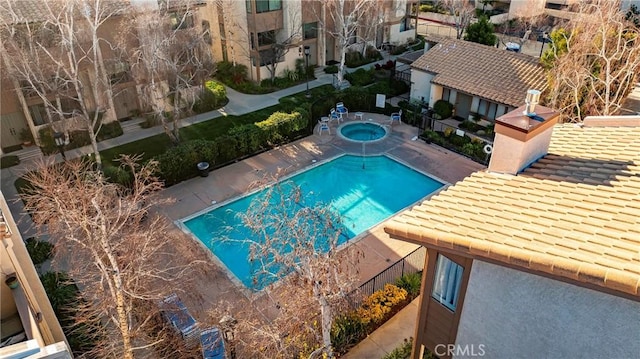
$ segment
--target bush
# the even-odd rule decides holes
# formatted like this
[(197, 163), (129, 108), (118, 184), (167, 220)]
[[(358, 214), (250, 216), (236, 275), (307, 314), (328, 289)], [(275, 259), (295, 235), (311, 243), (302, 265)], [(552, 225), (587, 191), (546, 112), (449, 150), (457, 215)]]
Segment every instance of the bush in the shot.
[(7, 155), (0, 158), (0, 169), (2, 169), (14, 166), (19, 164), (20, 162), (19, 157), (15, 155)]
[(403, 53), (407, 50), (407, 46), (405, 45), (398, 45), (400, 46), (396, 46), (391, 52), (391, 55), (399, 55)]
[(128, 187), (132, 184), (132, 174), (127, 170), (121, 167), (117, 166), (105, 166), (103, 169), (103, 173), (105, 177), (109, 182), (118, 184), (123, 186)]
[(356, 313), (352, 312), (335, 318), (331, 330), (331, 342), (333, 347), (336, 352), (341, 353), (345, 352), (359, 342), (366, 334), (366, 330), (365, 326), (360, 318)]
[(420, 293), (422, 274), (421, 272), (416, 272), (418, 273), (407, 274), (396, 280), (396, 286), (406, 290), (410, 298), (414, 298)]
[(345, 65), (350, 68), (357, 67), (376, 61), (382, 59), (382, 55), (374, 47), (368, 46), (364, 56), (362, 54), (360, 51), (348, 51), (345, 56)]
[(204, 161), (209, 162), (211, 166), (215, 161), (218, 154), (218, 148), (216, 142), (204, 140), (192, 140), (180, 144), (171, 148), (164, 153), (156, 157), (159, 163), (159, 170), (161, 178), (165, 180), (165, 184), (168, 186), (190, 178), (198, 176), (197, 163)]
[(222, 83), (213, 80), (205, 81), (205, 85), (203, 91), (202, 91), (198, 100), (194, 105), (194, 111), (197, 113), (202, 113), (215, 110), (219, 108), (225, 104), (228, 100), (226, 93), (226, 89)]
[[(121, 125), (119, 121), (114, 121), (106, 124), (102, 124), (99, 131), (96, 136), (97, 141), (102, 141), (108, 139), (117, 137), (122, 135), (123, 131)], [(88, 144), (90, 144), (90, 138)], [(88, 136), (88, 132), (86, 135)]]
[(381, 323), (391, 312), (393, 307), (407, 299), (407, 291), (404, 289), (391, 284), (386, 284), (383, 289), (375, 292), (364, 300), (361, 306), (357, 311), (357, 313), (364, 325)]
[(76, 322), (75, 317), (79, 310), (88, 304), (81, 297), (77, 286), (69, 277), (65, 272), (48, 272), (40, 276), (40, 279), (54, 312), (60, 323), (71, 348), (75, 356), (82, 356), (82, 353), (91, 350), (100, 338), (102, 325), (97, 318)]
[(226, 61), (222, 61), (217, 63), (216, 68), (216, 78), (217, 78), (224, 83), (229, 85), (234, 84), (239, 84), (247, 81), (248, 71), (246, 65), (236, 64), (234, 65), (233, 63)]
[(329, 65), (324, 68), (324, 72), (328, 74), (335, 74), (339, 72), (339, 70), (338, 66), (334, 65)]
[(36, 268), (39, 268), (41, 264), (52, 257), (53, 253), (53, 245), (46, 241), (40, 241), (32, 237), (25, 240), (25, 245), (27, 250)]
[(412, 351), (413, 341), (411, 337), (408, 341), (405, 337), (403, 344), (396, 348), (392, 351), (383, 357), (382, 359), (409, 359)]
[(439, 119), (445, 119), (451, 117), (453, 109), (453, 104), (452, 104), (445, 100), (438, 100), (434, 105), (433, 109), (435, 114), (439, 115)]
[(365, 86), (371, 84), (375, 82), (374, 71), (373, 69), (366, 70), (364, 69), (359, 69), (354, 72), (345, 74), (345, 79), (349, 81), (353, 86)]

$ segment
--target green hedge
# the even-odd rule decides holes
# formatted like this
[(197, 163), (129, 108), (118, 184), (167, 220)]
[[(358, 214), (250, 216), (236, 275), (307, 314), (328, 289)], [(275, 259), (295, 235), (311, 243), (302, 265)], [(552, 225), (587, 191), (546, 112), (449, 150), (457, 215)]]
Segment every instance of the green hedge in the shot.
[(344, 77), (349, 81), (351, 85), (356, 86), (365, 86), (371, 84), (375, 82), (375, 78), (374, 74), (375, 70), (373, 68), (368, 70), (363, 69), (359, 69), (351, 73), (346, 73)]
[(224, 164), (278, 145), (284, 143), (300, 134), (309, 125), (309, 113), (300, 107), (291, 113), (277, 112), (270, 115), (266, 120), (252, 124), (245, 124), (231, 128), (227, 135), (218, 137), (214, 140), (195, 140), (184, 142), (170, 149), (164, 153), (156, 157), (159, 163), (159, 174), (167, 186), (198, 176), (197, 163), (204, 161), (209, 163), (212, 168), (214, 164)]
[(218, 147), (216, 142), (205, 140), (192, 140), (180, 144), (171, 148), (164, 153), (156, 157), (159, 163), (159, 176), (164, 179), (166, 186), (171, 185), (198, 175), (197, 163), (204, 161), (210, 163), (211, 167), (214, 164), (218, 154)]
[(19, 157), (15, 155), (7, 155), (0, 158), (0, 169), (2, 169), (14, 166), (19, 164), (20, 162)]

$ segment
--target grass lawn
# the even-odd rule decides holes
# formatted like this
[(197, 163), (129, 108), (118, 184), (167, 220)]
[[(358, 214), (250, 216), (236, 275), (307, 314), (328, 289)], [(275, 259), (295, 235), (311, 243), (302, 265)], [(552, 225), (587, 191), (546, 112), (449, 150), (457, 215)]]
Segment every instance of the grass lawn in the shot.
[[(272, 113), (284, 109), (282, 102), (303, 106), (308, 102), (303, 92), (282, 98), (280, 104), (239, 116), (227, 116), (219, 117), (185, 127), (180, 129), (181, 139), (185, 141), (197, 139), (204, 139), (211, 140), (226, 134), (232, 128), (240, 125), (254, 123), (262, 121), (268, 118)], [(101, 153), (104, 165), (115, 164), (112, 160), (118, 158), (120, 154), (141, 154), (143, 162), (165, 152), (171, 145), (169, 138), (163, 133), (153, 136), (101, 151)], [(326, 93), (333, 90), (332, 85), (326, 85), (312, 89), (312, 100), (326, 96)]]

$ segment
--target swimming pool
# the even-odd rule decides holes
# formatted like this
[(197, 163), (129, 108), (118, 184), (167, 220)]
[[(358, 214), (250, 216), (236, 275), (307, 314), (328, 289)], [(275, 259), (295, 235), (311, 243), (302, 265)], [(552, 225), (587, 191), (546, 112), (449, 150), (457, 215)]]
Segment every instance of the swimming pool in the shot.
[[(408, 167), (386, 156), (372, 156), (368, 157), (344, 155), (286, 179), (298, 185), (306, 196), (305, 200), (328, 203), (342, 216), (345, 232), (339, 243), (345, 242), (384, 220), (404, 208), (442, 187), (443, 183)], [(236, 241), (220, 240), (220, 238), (228, 238), (240, 240), (254, 236), (242, 223), (236, 214), (246, 212), (252, 200), (264, 192), (263, 190), (221, 205), (208, 211), (182, 220), (183, 225), (215, 255), (239, 281), (251, 290), (262, 290), (266, 283), (254, 284), (252, 269), (248, 259), (249, 247)]]
[(342, 137), (354, 142), (370, 142), (383, 139), (387, 134), (387, 130), (383, 126), (373, 122), (351, 122), (342, 125), (339, 127), (338, 132)]

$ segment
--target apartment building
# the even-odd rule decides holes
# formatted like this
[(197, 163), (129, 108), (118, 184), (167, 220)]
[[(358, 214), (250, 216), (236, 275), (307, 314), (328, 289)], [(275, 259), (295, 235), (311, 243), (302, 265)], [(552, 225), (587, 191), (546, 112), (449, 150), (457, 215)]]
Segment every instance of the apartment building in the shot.
[[(341, 31), (333, 20), (338, 13), (336, 9), (338, 1), (298, 0), (247, 0), (245, 1), (223, 1), (216, 4), (219, 26), (212, 28), (212, 36), (217, 44), (213, 50), (215, 58), (247, 66), (251, 80), (260, 81), (271, 76), (272, 72), (275, 76), (279, 76), (287, 69), (295, 69), (297, 59), (306, 61), (305, 46), (308, 46), (308, 64), (321, 66), (340, 60), (341, 50), (337, 33)], [(384, 44), (400, 45), (415, 38), (416, 18), (412, 14), (413, 5), (418, 3), (414, 0), (374, 1), (367, 2), (352, 0), (345, 0), (342, 15), (357, 17), (353, 26), (357, 28), (347, 40), (354, 50), (361, 49), (364, 43), (379, 48)], [(363, 3), (360, 11), (353, 8)]]
[[(131, 31), (136, 31), (125, 26), (131, 22), (130, 15), (135, 12), (150, 11), (166, 15), (173, 31), (193, 31), (202, 35), (207, 47), (212, 44), (210, 27), (217, 23), (215, 8), (208, 2), (192, 0), (120, 0), (104, 2), (98, 10), (78, 7), (69, 10), (71, 2), (61, 0), (48, 2), (45, 7), (40, 0), (14, 0), (3, 3), (0, 9), (0, 23), (3, 37), (1, 62), (3, 70), (0, 74), (0, 148), (19, 147), (28, 136), (40, 145), (39, 134), (43, 128), (51, 127), (54, 132), (68, 133), (74, 130), (87, 128), (87, 122), (78, 118), (83, 105), (89, 113), (102, 112), (102, 124), (125, 119), (136, 113), (145, 111), (154, 97), (170, 105), (167, 96), (168, 87), (165, 83), (150, 83), (144, 71), (137, 70), (131, 58), (123, 54), (124, 34), (141, 42)], [(76, 33), (93, 25), (81, 17), (81, 11), (99, 11), (104, 20), (97, 24), (100, 54), (79, 50), (75, 56), (86, 56), (83, 60), (65, 58), (69, 52), (61, 51), (61, 29), (71, 25)], [(21, 47), (31, 44), (43, 47), (52, 54), (55, 60), (39, 57)], [(75, 14), (60, 23), (51, 20), (66, 12)], [(83, 43), (77, 45), (85, 50), (91, 49), (90, 39), (82, 39)], [(148, 94), (151, 87), (161, 89), (156, 97)], [(26, 56), (23, 60), (16, 58), (16, 52)], [(20, 65), (29, 61), (33, 61), (30, 66)]]
[(65, 336), (56, 317), (13, 218), (3, 194), (0, 191), (0, 237), (2, 241), (0, 248), (0, 267), (2, 271), (2, 284), (0, 284), (0, 358), (23, 358), (30, 357), (60, 359), (73, 357), (66, 343)]

